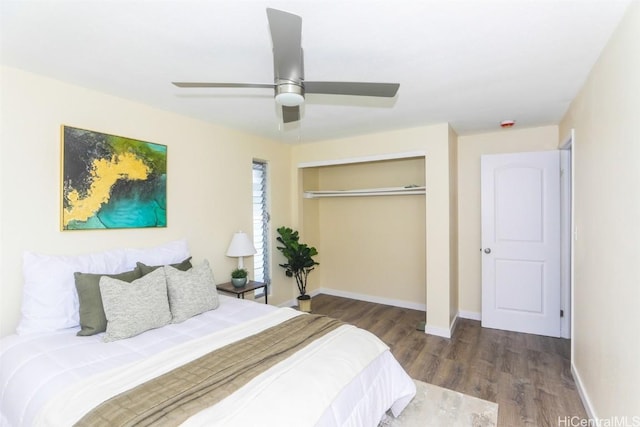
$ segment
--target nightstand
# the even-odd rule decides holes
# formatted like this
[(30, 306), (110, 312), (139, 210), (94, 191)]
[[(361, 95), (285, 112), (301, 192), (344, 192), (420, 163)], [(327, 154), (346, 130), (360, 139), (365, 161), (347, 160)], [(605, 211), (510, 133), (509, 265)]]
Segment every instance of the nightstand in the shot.
[(238, 288), (234, 286), (231, 282), (227, 282), (216, 286), (218, 291), (220, 291), (235, 294), (239, 298), (245, 299), (244, 298), (245, 293), (259, 289), (264, 288), (265, 305), (269, 302), (267, 301), (268, 293), (267, 284), (262, 282), (250, 281), (245, 286)]

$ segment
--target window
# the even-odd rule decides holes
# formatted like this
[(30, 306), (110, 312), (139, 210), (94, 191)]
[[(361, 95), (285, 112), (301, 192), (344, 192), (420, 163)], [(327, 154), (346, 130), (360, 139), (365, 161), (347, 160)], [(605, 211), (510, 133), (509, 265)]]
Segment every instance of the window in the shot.
[[(269, 223), (270, 217), (268, 212), (267, 183), (267, 162), (254, 160), (253, 163), (253, 201), (252, 205), (253, 209), (253, 242), (257, 252), (253, 257), (254, 263), (254, 280), (267, 283), (267, 292), (270, 291), (269, 246)], [(264, 293), (264, 289), (260, 289), (256, 291), (256, 297), (261, 297)]]

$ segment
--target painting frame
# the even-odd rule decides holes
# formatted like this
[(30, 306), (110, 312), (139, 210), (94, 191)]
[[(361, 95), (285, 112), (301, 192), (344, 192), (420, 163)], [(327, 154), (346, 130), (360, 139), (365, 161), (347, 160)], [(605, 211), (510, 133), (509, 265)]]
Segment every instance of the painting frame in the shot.
[(61, 180), (60, 227), (61, 231), (148, 228), (167, 228), (167, 145), (154, 143), (65, 125), (61, 125)]

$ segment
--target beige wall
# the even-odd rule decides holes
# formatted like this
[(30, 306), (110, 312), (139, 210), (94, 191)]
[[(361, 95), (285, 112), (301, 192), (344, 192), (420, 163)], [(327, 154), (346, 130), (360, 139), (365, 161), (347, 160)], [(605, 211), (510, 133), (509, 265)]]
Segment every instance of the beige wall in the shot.
[[(293, 147), (293, 165), (339, 160), (345, 160), (377, 156), (392, 156), (398, 154), (412, 152), (421, 152), (426, 155), (425, 166), (425, 182), (427, 189), (425, 213), (426, 247), (426, 281), (427, 327), (430, 332), (441, 334), (448, 334), (450, 322), (450, 248), (449, 225), (450, 220), (449, 155), (449, 126), (445, 124), (413, 128), (321, 142), (321, 143), (298, 145)], [(301, 195), (299, 194), (293, 204), (300, 206)], [(377, 255), (372, 252), (368, 258), (375, 260)], [(387, 278), (392, 272), (384, 272)], [(313, 285), (322, 287), (322, 283)]]
[[(22, 288), (22, 254), (24, 250), (53, 254), (75, 254), (126, 246), (135, 247), (151, 246), (180, 238), (187, 238), (196, 263), (206, 257), (213, 267), (216, 280), (225, 282), (237, 261), (224, 255), (233, 232), (240, 229), (251, 232), (251, 163), (253, 158), (266, 159), (270, 165), (270, 184), (272, 188), (270, 205), (274, 223), (289, 223), (291, 218), (290, 147), (183, 117), (136, 103), (10, 68), (0, 68), (1, 137), (0, 204), (0, 286), (1, 336), (13, 332), (18, 319)], [(148, 229), (60, 232), (60, 128), (62, 124), (168, 145), (168, 227), (164, 229)], [(273, 303), (288, 300), (294, 296), (294, 290), (284, 278), (274, 267)]]
[(476, 317), (480, 315), (481, 309), (481, 252), (480, 183), (480, 156), (486, 154), (538, 151), (556, 149), (558, 145), (558, 126), (546, 126), (536, 128), (520, 129), (516, 128), (501, 130), (497, 132), (465, 136), (459, 136), (458, 141), (458, 199), (459, 221), (458, 235), (459, 255), (459, 309), (464, 316)]
[[(319, 221), (319, 217), (304, 217), (300, 194), (302, 174), (296, 166), (299, 162), (420, 151), (426, 154), (425, 178), (429, 193), (425, 211), (424, 230), (434, 230), (426, 240), (426, 253), (422, 254), (428, 282), (435, 284), (422, 292), (431, 293), (430, 324), (442, 331), (447, 330), (450, 317), (450, 283), (449, 216), (448, 129), (446, 124), (294, 147), (266, 140), (152, 108), (144, 105), (18, 70), (2, 67), (1, 72), (1, 120), (0, 231), (0, 307), (2, 311), (0, 330), (2, 336), (12, 332), (18, 320), (22, 288), (22, 252), (26, 250), (52, 254), (75, 254), (126, 246), (136, 247), (156, 245), (178, 238), (187, 238), (195, 260), (210, 259), (218, 282), (226, 279), (236, 260), (223, 256), (232, 233), (238, 229), (251, 230), (251, 182), (250, 165), (253, 158), (270, 161), (270, 173), (272, 226), (287, 225), (297, 227), (298, 223)], [(160, 229), (60, 232), (59, 227), (60, 193), (60, 128), (62, 124), (168, 145), (168, 228)], [(295, 287), (278, 266), (279, 254), (274, 252), (273, 266), (274, 294), (270, 300), (275, 304), (293, 299), (296, 295)]]
[[(314, 285), (310, 289), (321, 287), (337, 291), (407, 302), (412, 306), (424, 306), (426, 297), (425, 214), (425, 195), (408, 195), (400, 196), (345, 197), (305, 199), (305, 221), (309, 211), (317, 211), (319, 222), (311, 227), (305, 222), (304, 227), (304, 237), (316, 242), (322, 265), (310, 280)], [(303, 182), (304, 190), (320, 189), (327, 190), (361, 189), (383, 187), (399, 187), (413, 184), (423, 186), (425, 178), (424, 157), (407, 159), (370, 162), (312, 168), (306, 168), (304, 173), (315, 172), (319, 178), (317, 182), (311, 180)], [(308, 232), (309, 228), (320, 230), (314, 240)]]
[(449, 296), (450, 309), (449, 314), (451, 323), (455, 322), (459, 312), (459, 265), (458, 261), (459, 253), (458, 233), (459, 223), (458, 200), (458, 136), (450, 126), (448, 130), (449, 160), (450, 221), (449, 227), (450, 239), (450, 298)]
[(573, 312), (573, 368), (581, 384), (593, 416), (603, 418), (618, 416), (640, 416), (640, 331), (640, 159), (640, 1), (632, 4), (591, 72), (587, 81), (561, 123), (560, 135), (568, 135), (571, 128), (575, 129), (574, 153), (575, 219), (577, 238), (574, 242), (575, 254)]

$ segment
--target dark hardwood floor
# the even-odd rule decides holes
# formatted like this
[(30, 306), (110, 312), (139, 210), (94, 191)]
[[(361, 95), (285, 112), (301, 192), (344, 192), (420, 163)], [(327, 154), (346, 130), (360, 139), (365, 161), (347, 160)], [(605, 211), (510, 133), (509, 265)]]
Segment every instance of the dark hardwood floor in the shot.
[(587, 417), (574, 383), (570, 368), (570, 340), (482, 328), (479, 321), (459, 319), (454, 335), (451, 340), (426, 334), (415, 327), (426, 318), (424, 312), (326, 295), (317, 295), (312, 300), (313, 313), (331, 316), (370, 331), (382, 339), (390, 348), (396, 358), (412, 378), (464, 393), (499, 404), (498, 425), (506, 427), (527, 426), (552, 426), (565, 425), (558, 420), (577, 416), (583, 419)]

